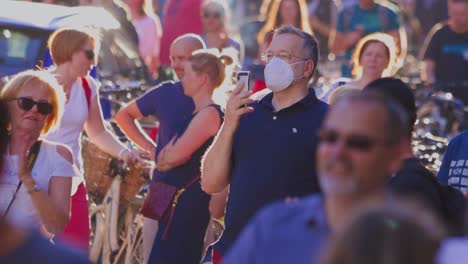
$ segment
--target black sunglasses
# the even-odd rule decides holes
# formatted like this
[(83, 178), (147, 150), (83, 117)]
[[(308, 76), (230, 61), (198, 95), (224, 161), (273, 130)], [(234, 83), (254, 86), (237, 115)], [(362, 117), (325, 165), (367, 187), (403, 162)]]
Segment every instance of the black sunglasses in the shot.
[(37, 102), (27, 97), (19, 97), (11, 100), (17, 100), (19, 108), (23, 110), (27, 111), (31, 110), (34, 106), (35, 105), (37, 105), (38, 112), (43, 115), (47, 115), (51, 113), (53, 110), (53, 106), (51, 103), (45, 102)]
[(329, 144), (334, 144), (340, 140), (344, 140), (344, 144), (345, 144), (347, 148), (358, 151), (364, 152), (368, 151), (378, 144), (386, 145), (387, 143), (372, 138), (368, 136), (362, 135), (352, 135), (345, 137), (340, 135), (335, 131), (329, 130), (325, 130), (320, 132), (319, 137), (319, 142)]
[(220, 12), (215, 12), (205, 11), (204, 10), (203, 15), (206, 18), (211, 17), (218, 18), (222, 17), (223, 14)]
[(88, 60), (94, 60), (95, 56), (95, 54), (93, 50), (84, 49), (81, 51), (83, 51), (85, 55)]

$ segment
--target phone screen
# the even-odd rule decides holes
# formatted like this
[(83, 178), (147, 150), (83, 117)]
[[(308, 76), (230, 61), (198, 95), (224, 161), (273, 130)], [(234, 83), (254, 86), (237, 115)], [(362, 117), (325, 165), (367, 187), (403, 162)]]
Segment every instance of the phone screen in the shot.
[(245, 91), (249, 91), (250, 89), (249, 84), (249, 80), (250, 72), (248, 71), (239, 71), (237, 74), (237, 83), (244, 83), (244, 87), (243, 90)]

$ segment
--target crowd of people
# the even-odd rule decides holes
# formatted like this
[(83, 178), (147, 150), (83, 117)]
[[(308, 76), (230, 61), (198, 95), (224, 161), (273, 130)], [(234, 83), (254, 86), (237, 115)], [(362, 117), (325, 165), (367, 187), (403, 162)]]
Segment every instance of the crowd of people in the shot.
[[(64, 2), (75, 5), (99, 5), (113, 14), (136, 45), (151, 77), (163, 82), (121, 108), (114, 118), (134, 148), (123, 143), (105, 126), (99, 100), (99, 82), (89, 75), (97, 63), (100, 41), (97, 32), (89, 28), (59, 28), (49, 38), (47, 46), (54, 64), (48, 69), (31, 69), (12, 76), (0, 91), (0, 238), (0, 263), (88, 263), (86, 255), (90, 245), (90, 219), (80, 142), (84, 133), (99, 149), (128, 164), (141, 163), (144, 157), (156, 162), (143, 209), (143, 254), (145, 263), (409, 263), (465, 263), (468, 257), (468, 131), (462, 131), (450, 141), (437, 175), (423, 166), (413, 151), (413, 133), (418, 111), (414, 91), (401, 70), (408, 56), (419, 56), (421, 63), (421, 82), (435, 89), (445, 89), (468, 105), (468, 0), (410, 1), (363, 0), (333, 1), (311, 0), (265, 0), (261, 1), (183, 0), (152, 1), (146, 0), (88, 0)], [(341, 61), (340, 76), (321, 92), (314, 89), (318, 79), (332, 73), (322, 69), (330, 61)], [(156, 117), (159, 125), (155, 141), (138, 124), (138, 120), (148, 116)], [(250, 70), (250, 83), (235, 83), (235, 71)], [(433, 9), (433, 20), (419, 12)], [(252, 21), (252, 9), (259, 15)]]

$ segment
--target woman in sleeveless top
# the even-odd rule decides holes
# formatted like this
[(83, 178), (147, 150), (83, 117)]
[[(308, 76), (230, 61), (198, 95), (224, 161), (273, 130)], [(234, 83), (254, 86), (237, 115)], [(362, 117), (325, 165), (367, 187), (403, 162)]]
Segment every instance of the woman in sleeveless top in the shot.
[(31, 70), (19, 73), (7, 82), (1, 93), (1, 99), (7, 103), (7, 108), (10, 119), (6, 147), (1, 149), (2, 163), (0, 185), (0, 208), (1, 218), (5, 217), (8, 221), (22, 228), (39, 230), (47, 239), (52, 239), (54, 235), (63, 231), (69, 220), (70, 204), (71, 177), (75, 175), (71, 153), (66, 147), (44, 140), (38, 139), (56, 128), (63, 112), (64, 96), (63, 92), (53, 76), (49, 72)]
[(170, 143), (159, 154), (155, 168), (164, 174), (155, 180), (180, 188), (190, 185), (182, 194), (175, 208), (172, 220), (164, 221), (160, 224), (150, 257), (149, 263), (198, 263), (201, 258), (205, 233), (210, 217), (208, 206), (211, 197), (202, 190), (199, 181), (201, 158), (219, 129), (222, 122), (223, 115), (219, 106), (213, 103), (212, 97), (213, 91), (223, 83), (226, 76), (224, 63), (232, 62), (232, 58), (215, 55), (207, 51), (200, 51), (190, 57), (185, 68), (185, 75), (182, 81), (185, 94), (193, 98), (195, 107), (193, 115), (189, 117)]
[[(60, 126), (57, 131), (48, 135), (47, 139), (64, 144), (71, 148), (74, 158), (74, 163), (82, 172), (81, 143), (80, 145), (81, 135), (84, 129), (93, 143), (112, 156), (122, 159), (126, 162), (133, 162), (138, 159), (137, 151), (131, 151), (105, 128), (99, 102), (97, 85), (94, 79), (87, 74), (96, 63), (99, 46), (98, 36), (91, 29), (77, 28), (64, 28), (56, 31), (50, 36), (48, 44), (54, 64), (52, 71), (66, 95), (66, 101), (64, 113)], [(86, 192), (82, 178), (77, 178), (73, 180), (72, 193), (72, 216), (62, 238), (66, 244), (85, 250), (89, 248), (89, 237), (90, 233)]]

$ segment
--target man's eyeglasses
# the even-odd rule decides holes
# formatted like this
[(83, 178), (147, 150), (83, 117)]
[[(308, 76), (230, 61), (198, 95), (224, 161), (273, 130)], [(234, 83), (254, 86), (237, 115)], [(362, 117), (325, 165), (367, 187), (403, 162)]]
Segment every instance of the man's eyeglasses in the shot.
[(365, 135), (355, 135), (343, 136), (335, 131), (331, 130), (324, 130), (319, 133), (319, 142), (326, 144), (335, 144), (342, 139), (347, 148), (358, 151), (362, 152), (366, 152), (370, 150), (377, 145), (388, 145), (388, 142), (378, 140)]
[(216, 12), (204, 11), (203, 14), (204, 17), (207, 18), (212, 17), (218, 19), (222, 17), (223, 15), (223, 13), (221, 12)]
[(285, 61), (291, 61), (293, 57), (294, 58), (298, 58), (306, 60), (306, 58), (292, 54), (286, 51), (281, 51), (275, 54), (274, 52), (268, 51), (263, 54), (262, 55), (262, 60), (266, 62), (268, 62), (274, 57), (276, 57)]
[(95, 56), (94, 50), (88, 49), (84, 49), (81, 51), (83, 51), (85, 55), (88, 60), (94, 60)]
[(51, 103), (45, 102), (37, 102), (27, 97), (18, 97), (20, 98), (15, 98), (11, 100), (16, 100), (20, 109), (27, 111), (31, 110), (34, 106), (35, 105), (37, 105), (37, 109), (39, 113), (43, 115), (47, 115), (51, 113), (53, 110), (53, 106)]

